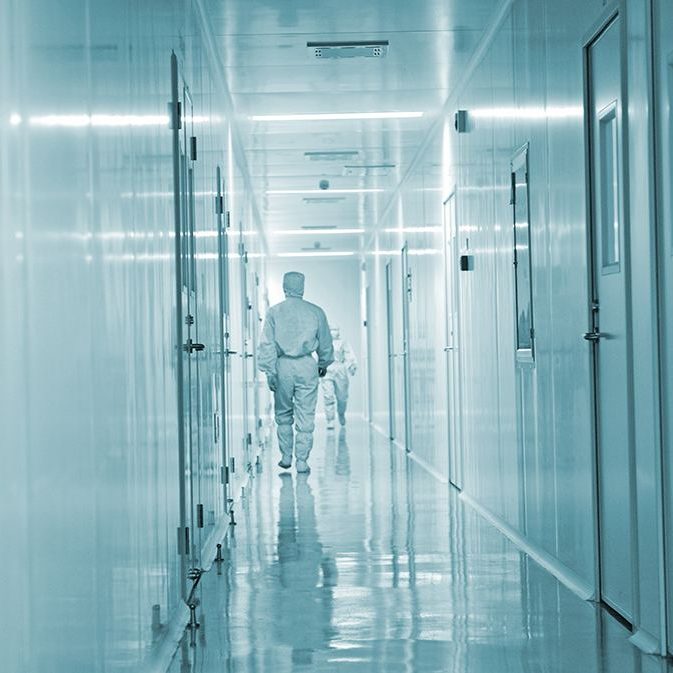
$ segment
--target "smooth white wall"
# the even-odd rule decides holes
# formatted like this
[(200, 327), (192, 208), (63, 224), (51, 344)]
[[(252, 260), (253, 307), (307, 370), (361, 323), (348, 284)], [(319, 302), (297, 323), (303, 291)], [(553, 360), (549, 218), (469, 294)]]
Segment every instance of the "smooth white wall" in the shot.
[[(172, 615), (179, 614), (181, 577), (177, 543), (179, 480), (189, 478), (178, 470), (176, 359), (181, 350), (175, 339), (175, 279), (172, 145), (167, 122), (103, 127), (34, 124), (31, 116), (91, 114), (166, 116), (171, 93), (170, 56), (174, 49), (193, 96), (196, 115), (212, 118), (195, 129), (201, 151), (196, 170), (196, 230), (214, 230), (215, 164), (223, 166), (233, 221), (252, 226), (248, 194), (227, 142), (229, 128), (190, 2), (145, 3), (127, 0), (109, 4), (84, 0), (8, 0), (0, 3), (0, 311), (5, 317), (0, 328), (2, 360), (0, 367), (0, 472), (3, 598), (0, 613), (3, 672), (74, 671), (140, 671), (151, 659)], [(193, 386), (202, 416), (195, 431), (202, 443), (202, 463), (188, 475), (200, 484), (207, 520), (223, 512), (219, 474), (220, 454), (213, 438), (214, 337), (218, 328), (216, 238), (209, 235), (198, 238), (201, 337), (206, 345), (201, 378)], [(163, 629), (152, 630), (153, 605), (160, 605)], [(236, 302), (231, 318), (240, 333), (242, 302)], [(241, 363), (233, 364), (234, 378), (240, 379)]]

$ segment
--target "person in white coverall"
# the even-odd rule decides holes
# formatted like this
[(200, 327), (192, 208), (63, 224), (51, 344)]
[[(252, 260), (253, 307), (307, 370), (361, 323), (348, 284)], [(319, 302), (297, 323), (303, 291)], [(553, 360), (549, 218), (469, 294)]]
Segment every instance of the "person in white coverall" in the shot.
[(354, 376), (357, 370), (357, 361), (354, 353), (349, 343), (341, 339), (339, 327), (333, 327), (331, 331), (334, 350), (334, 362), (328, 367), (326, 375), (323, 379), (321, 384), (328, 429), (333, 429), (335, 424), (335, 407), (342, 427), (346, 424), (345, 416), (349, 391), (349, 377)]
[[(324, 311), (319, 307), (304, 300), (304, 275), (298, 272), (287, 272), (282, 280), (286, 300), (270, 308), (266, 317), (258, 350), (258, 367), (267, 377), (269, 388), (274, 394), (275, 416), (281, 459), (278, 466), (286, 469), (292, 466), (293, 449), (296, 457), (297, 472), (309, 472), (308, 460), (312, 447), (319, 378), (325, 376), (328, 367), (334, 361), (332, 338)], [(317, 360), (312, 356), (317, 352)]]

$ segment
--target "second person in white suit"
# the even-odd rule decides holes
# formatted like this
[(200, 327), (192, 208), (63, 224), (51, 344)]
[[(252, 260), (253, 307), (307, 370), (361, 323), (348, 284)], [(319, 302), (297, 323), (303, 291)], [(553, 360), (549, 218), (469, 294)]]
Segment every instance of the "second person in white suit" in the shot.
[(357, 361), (351, 345), (342, 339), (339, 327), (332, 327), (330, 331), (332, 336), (334, 352), (334, 362), (327, 368), (327, 372), (321, 383), (328, 430), (335, 427), (335, 410), (341, 426), (346, 424), (346, 413), (349, 391), (349, 377), (354, 376), (357, 370)]

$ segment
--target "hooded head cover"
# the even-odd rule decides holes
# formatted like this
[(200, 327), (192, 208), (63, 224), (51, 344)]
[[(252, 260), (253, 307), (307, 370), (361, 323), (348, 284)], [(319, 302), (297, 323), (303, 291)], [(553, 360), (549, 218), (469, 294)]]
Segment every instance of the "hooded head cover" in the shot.
[(301, 273), (292, 271), (285, 274), (283, 280), (283, 289), (287, 297), (295, 297), (302, 298), (304, 293), (305, 276)]

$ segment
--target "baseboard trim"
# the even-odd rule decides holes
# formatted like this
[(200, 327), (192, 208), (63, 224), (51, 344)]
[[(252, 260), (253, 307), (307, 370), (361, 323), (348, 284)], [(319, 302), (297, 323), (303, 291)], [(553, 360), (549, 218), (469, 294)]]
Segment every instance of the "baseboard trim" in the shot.
[[(589, 601), (596, 598), (595, 588), (588, 582), (554, 556), (533, 544), (507, 522), (464, 492), (451, 485), (447, 479), (425, 461), (412, 452), (407, 453), (403, 445), (395, 440), (388, 440), (442, 484), (447, 484), (457, 492), (459, 498), (497, 529), (517, 547), (579, 597), (583, 600)], [(386, 438), (388, 433), (384, 431), (378, 425), (371, 423), (372, 427)]]
[(662, 653), (659, 640), (647, 631), (641, 628), (640, 628), (628, 639), (632, 644), (646, 654), (662, 656), (666, 656), (665, 652)]

